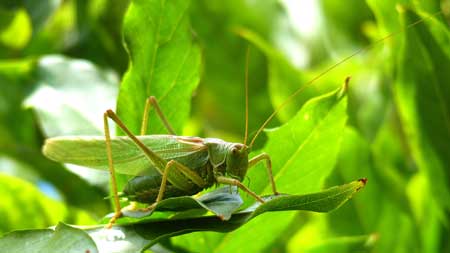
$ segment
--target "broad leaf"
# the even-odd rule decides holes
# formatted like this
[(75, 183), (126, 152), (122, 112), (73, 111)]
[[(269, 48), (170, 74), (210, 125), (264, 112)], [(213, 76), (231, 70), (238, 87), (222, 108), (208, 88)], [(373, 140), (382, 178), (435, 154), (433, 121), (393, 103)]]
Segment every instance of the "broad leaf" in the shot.
[[(189, 1), (181, 0), (172, 1), (156, 0), (132, 0), (125, 16), (123, 27), (124, 38), (130, 58), (129, 68), (123, 79), (120, 89), (117, 105), (117, 112), (130, 130), (135, 134), (139, 134), (146, 100), (149, 96), (155, 96), (158, 101), (163, 112), (177, 134), (181, 134), (182, 128), (189, 115), (192, 92), (198, 86), (200, 74), (200, 50), (193, 40), (189, 25), (188, 16), (186, 12), (189, 6)], [(153, 109), (149, 121), (149, 127), (146, 133), (167, 133), (160, 120)]]
[[(229, 232), (243, 225), (259, 215), (268, 212), (272, 212), (294, 210), (303, 210), (317, 212), (329, 212), (339, 207), (350, 198), (366, 184), (366, 179), (361, 179), (345, 185), (333, 187), (320, 192), (302, 195), (287, 195), (269, 196), (265, 197), (266, 202), (262, 204), (258, 203), (242, 211), (233, 214), (230, 220), (223, 222), (219, 219), (199, 218), (198, 222), (194, 219), (190, 222), (181, 222), (175, 223), (171, 226), (167, 227), (167, 223), (163, 222), (164, 228), (174, 230), (163, 236), (160, 231), (158, 237), (151, 233), (155, 240), (159, 240), (169, 236), (179, 235), (189, 232), (209, 230), (219, 232)], [(216, 249), (216, 251), (223, 251), (223, 249)], [(157, 242), (154, 241), (150, 243), (152, 245)]]
[[(121, 225), (116, 225), (111, 229), (106, 229), (100, 226), (83, 228), (95, 242), (100, 252), (137, 252), (149, 247), (168, 237), (199, 231), (229, 232), (243, 225), (250, 220), (266, 212), (297, 210), (303, 210), (319, 212), (327, 212), (336, 209), (344, 203), (365, 185), (367, 179), (361, 179), (345, 185), (330, 188), (321, 192), (303, 195), (289, 195), (267, 196), (264, 204), (256, 204), (244, 210), (234, 213), (229, 220), (223, 220), (215, 216), (200, 216), (188, 217), (177, 215), (164, 219), (152, 216), (132, 221), (121, 221)], [(44, 238), (39, 247), (46, 248), (50, 246), (57, 247), (61, 243), (61, 247), (78, 246), (91, 247), (90, 240), (86, 239), (79, 229), (71, 228), (60, 224), (56, 230), (60, 227), (70, 233), (62, 235), (63, 241), (47, 241), (46, 238), (51, 237), (51, 230), (28, 230), (13, 232), (0, 239), (0, 245), (5, 245), (14, 252), (26, 251), (34, 248), (32, 244), (29, 249), (23, 242), (35, 238)], [(177, 205), (177, 199), (166, 199), (166, 204), (160, 202), (160, 206), (173, 204)], [(67, 238), (72, 234), (72, 241)], [(223, 197), (224, 192), (219, 192)], [(202, 203), (205, 204), (205, 198)]]

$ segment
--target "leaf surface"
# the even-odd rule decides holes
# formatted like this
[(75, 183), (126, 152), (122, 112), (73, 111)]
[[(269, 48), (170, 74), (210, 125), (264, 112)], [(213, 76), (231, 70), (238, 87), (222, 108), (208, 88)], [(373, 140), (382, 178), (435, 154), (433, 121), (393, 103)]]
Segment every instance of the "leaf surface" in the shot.
[[(35, 245), (23, 243), (27, 240), (38, 244), (39, 248), (45, 249), (59, 247), (64, 248), (68, 252), (75, 248), (92, 249), (92, 239), (100, 252), (137, 252), (149, 247), (168, 237), (199, 231), (205, 231), (228, 232), (236, 229), (256, 217), (267, 212), (295, 210), (303, 210), (319, 212), (327, 212), (335, 209), (342, 205), (365, 185), (367, 179), (361, 179), (350, 183), (330, 188), (320, 192), (302, 195), (282, 195), (265, 197), (266, 202), (262, 204), (256, 204), (246, 209), (233, 213), (228, 221), (215, 216), (205, 215), (188, 217), (180, 215), (164, 218), (153, 215), (149, 217), (134, 220), (129, 218), (119, 219), (118, 224), (109, 229), (99, 226), (85, 227), (84, 231), (61, 224), (57, 226), (55, 234), (50, 230), (27, 230), (12, 232), (0, 239), (0, 246), (5, 246), (13, 252), (21, 252), (34, 249)], [(172, 210), (179, 210), (195, 206), (191, 204), (184, 205), (189, 197), (181, 197), (185, 199), (176, 198), (168, 199), (158, 204), (157, 209), (171, 206)], [(223, 191), (216, 191), (217, 195), (204, 196), (201, 202), (209, 207), (221, 205), (227, 194), (234, 195)], [(231, 196), (234, 200), (237, 196)], [(85, 233), (89, 234), (88, 238)]]

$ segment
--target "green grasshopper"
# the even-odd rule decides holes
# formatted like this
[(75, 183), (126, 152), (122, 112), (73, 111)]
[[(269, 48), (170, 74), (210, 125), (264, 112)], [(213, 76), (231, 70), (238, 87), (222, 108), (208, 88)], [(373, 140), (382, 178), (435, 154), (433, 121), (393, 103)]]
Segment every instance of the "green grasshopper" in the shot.
[[(136, 176), (127, 182), (120, 196), (136, 202), (152, 204), (145, 210), (151, 210), (164, 198), (189, 195), (193, 195), (216, 184), (223, 184), (237, 186), (263, 204), (264, 200), (242, 183), (248, 169), (260, 162), (265, 160), (269, 179), (274, 194), (278, 194), (272, 172), (270, 155), (262, 153), (249, 160), (249, 152), (255, 137), (250, 146), (246, 145), (248, 126), (248, 74), (246, 70), (246, 132), (243, 144), (226, 142), (221, 139), (177, 136), (161, 110), (155, 97), (149, 97), (146, 101), (140, 136), (135, 136), (112, 110), (107, 110), (104, 114), (104, 137), (93, 136), (59, 137), (47, 139), (43, 148), (44, 155), (51, 159), (59, 162), (68, 163), (100, 169), (108, 169), (110, 173), (114, 197), (115, 213), (108, 224), (109, 228), (122, 214), (119, 201), (119, 196), (114, 172)], [(170, 135), (144, 135), (147, 128), (149, 112), (152, 105)], [(113, 120), (125, 133), (127, 137), (110, 137), (108, 118)]]

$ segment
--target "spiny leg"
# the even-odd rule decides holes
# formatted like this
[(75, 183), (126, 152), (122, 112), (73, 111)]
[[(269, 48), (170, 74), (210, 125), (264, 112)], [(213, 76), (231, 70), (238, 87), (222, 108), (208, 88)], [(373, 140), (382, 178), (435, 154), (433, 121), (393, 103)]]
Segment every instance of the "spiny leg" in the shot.
[(274, 194), (277, 195), (279, 194), (276, 189), (276, 185), (274, 179), (272, 171), (272, 166), (270, 156), (266, 153), (262, 153), (249, 160), (248, 167), (249, 168), (253, 167), (255, 165), (259, 162), (263, 160), (266, 160), (266, 166), (268, 174), (268, 175), (272, 188)]
[(170, 135), (176, 135), (175, 131), (173, 129), (165, 116), (160, 108), (158, 103), (155, 97), (154, 96), (150, 96), (146, 101), (144, 112), (143, 119), (141, 127), (140, 135), (145, 135), (148, 127), (148, 122), (149, 114), (151, 107), (152, 106), (153, 106), (157, 114), (166, 128)]
[(216, 179), (218, 183), (233, 185), (238, 187), (249, 194), (253, 197), (258, 201), (262, 203), (266, 202), (259, 196), (244, 185), (239, 181), (239, 180), (222, 176), (218, 176)]
[(118, 195), (117, 184), (115, 176), (115, 171), (113, 166), (112, 151), (111, 144), (111, 140), (108, 121), (107, 113), (105, 113), (103, 117), (104, 119), (104, 128), (106, 143), (106, 147), (108, 160), (109, 170), (114, 198), (115, 209), (115, 213), (114, 215), (110, 220), (106, 227), (111, 228), (113, 223), (122, 215), (119, 198)]

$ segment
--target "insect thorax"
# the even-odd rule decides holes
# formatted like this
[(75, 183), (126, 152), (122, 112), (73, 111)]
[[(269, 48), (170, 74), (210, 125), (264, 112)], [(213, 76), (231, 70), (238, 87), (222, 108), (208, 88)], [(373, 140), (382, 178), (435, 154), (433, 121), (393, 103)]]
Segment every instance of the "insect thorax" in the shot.
[(239, 143), (230, 143), (219, 139), (207, 138), (204, 143), (208, 146), (209, 160), (213, 167), (215, 175), (222, 175), (237, 179), (240, 181), (242, 181), (247, 171), (248, 165), (248, 148), (246, 145)]

